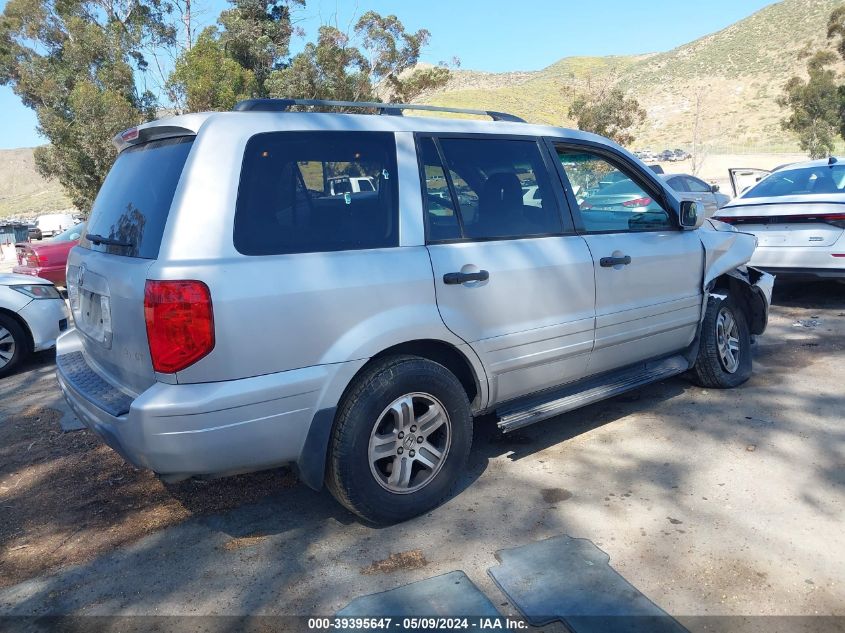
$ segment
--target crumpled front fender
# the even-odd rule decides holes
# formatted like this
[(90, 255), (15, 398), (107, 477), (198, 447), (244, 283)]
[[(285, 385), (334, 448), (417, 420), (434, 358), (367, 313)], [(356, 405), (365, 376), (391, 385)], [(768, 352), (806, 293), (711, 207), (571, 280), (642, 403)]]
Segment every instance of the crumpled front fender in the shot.
[(705, 296), (730, 291), (734, 298), (741, 306), (748, 318), (749, 328), (752, 334), (762, 334), (767, 325), (774, 280), (774, 276), (746, 265), (752, 256), (757, 245), (757, 238), (753, 235), (737, 231), (734, 227), (717, 221), (709, 221), (699, 233), (705, 252), (705, 269), (702, 283)]
[(705, 251), (705, 263), (703, 283), (703, 290), (707, 291), (712, 281), (720, 276), (738, 268), (744, 267), (751, 258), (757, 245), (757, 240), (755, 236), (747, 233), (738, 232), (731, 227), (730, 230), (708, 229), (698, 231)]

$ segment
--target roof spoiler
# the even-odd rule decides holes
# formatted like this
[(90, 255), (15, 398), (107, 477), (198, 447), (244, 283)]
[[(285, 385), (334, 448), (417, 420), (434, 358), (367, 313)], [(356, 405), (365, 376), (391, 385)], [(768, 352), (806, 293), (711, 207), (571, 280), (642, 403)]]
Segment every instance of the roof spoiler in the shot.
[(239, 101), (232, 110), (240, 112), (282, 112), (289, 111), (292, 106), (359, 108), (363, 109), (376, 110), (378, 114), (402, 116), (404, 110), (411, 110), (441, 112), (478, 115), (491, 117), (495, 121), (524, 122), (524, 119), (511, 114), (489, 110), (458, 108), (421, 104), (411, 104), (368, 102), (338, 101), (312, 99), (258, 98)]
[(112, 141), (118, 151), (118, 153), (131, 146), (154, 140), (184, 136), (196, 136), (195, 131), (185, 127), (169, 125), (152, 125), (148, 127), (135, 127), (129, 128), (119, 133), (113, 137)]

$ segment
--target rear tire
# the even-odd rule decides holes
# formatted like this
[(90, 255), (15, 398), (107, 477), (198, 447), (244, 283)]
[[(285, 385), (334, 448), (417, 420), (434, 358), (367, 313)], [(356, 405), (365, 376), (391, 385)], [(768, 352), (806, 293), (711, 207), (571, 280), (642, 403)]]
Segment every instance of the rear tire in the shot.
[(472, 440), (471, 412), (467, 396), (459, 380), (441, 364), (416, 356), (395, 356), (378, 361), (357, 378), (340, 404), (331, 438), (326, 482), (329, 489), (339, 502), (365, 520), (378, 524), (398, 523), (424, 513), (436, 507), (449, 497), (467, 462)]
[(690, 374), (692, 381), (699, 386), (709, 388), (732, 388), (744, 383), (750, 378), (752, 372), (751, 341), (746, 316), (729, 295), (726, 299), (710, 296), (703, 322), (698, 356)]
[(4, 377), (14, 371), (17, 366), (31, 354), (29, 340), (24, 330), (16, 320), (4, 314), (0, 314), (0, 378)]

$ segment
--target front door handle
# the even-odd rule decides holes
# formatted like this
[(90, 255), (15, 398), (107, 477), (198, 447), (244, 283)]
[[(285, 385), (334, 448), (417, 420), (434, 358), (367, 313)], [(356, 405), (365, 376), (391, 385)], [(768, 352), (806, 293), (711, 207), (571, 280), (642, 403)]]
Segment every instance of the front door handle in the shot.
[(626, 255), (621, 257), (604, 257), (600, 259), (600, 267), (613, 267), (619, 265), (626, 265), (630, 264), (632, 260), (631, 257)]
[(444, 274), (443, 278), (444, 284), (451, 285), (462, 284), (471, 281), (487, 281), (489, 278), (489, 272), (486, 270), (482, 270), (473, 273), (453, 272)]

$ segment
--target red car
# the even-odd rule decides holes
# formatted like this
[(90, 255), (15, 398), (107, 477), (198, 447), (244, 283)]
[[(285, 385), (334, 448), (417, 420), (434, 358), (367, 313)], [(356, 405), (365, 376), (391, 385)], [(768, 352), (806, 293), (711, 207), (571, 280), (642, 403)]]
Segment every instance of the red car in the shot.
[(24, 242), (16, 244), (16, 251), (19, 265), (12, 269), (14, 273), (25, 274), (39, 277), (49, 280), (57, 286), (66, 287), (66, 268), (69, 251), (77, 244), (85, 228), (85, 223), (80, 223), (54, 237), (39, 244)]

